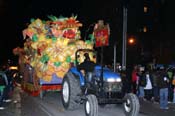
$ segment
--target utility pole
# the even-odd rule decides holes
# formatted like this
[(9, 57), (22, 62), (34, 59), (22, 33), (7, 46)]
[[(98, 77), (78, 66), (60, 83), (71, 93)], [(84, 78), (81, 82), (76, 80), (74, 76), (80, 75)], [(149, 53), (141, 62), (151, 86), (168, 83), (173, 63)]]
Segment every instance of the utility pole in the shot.
[(116, 42), (114, 45), (114, 61), (113, 66), (114, 64), (113, 69), (114, 67), (114, 73), (116, 70)]
[(125, 5), (123, 5), (123, 37), (122, 50), (122, 70), (126, 70), (126, 56), (127, 42), (127, 6)]

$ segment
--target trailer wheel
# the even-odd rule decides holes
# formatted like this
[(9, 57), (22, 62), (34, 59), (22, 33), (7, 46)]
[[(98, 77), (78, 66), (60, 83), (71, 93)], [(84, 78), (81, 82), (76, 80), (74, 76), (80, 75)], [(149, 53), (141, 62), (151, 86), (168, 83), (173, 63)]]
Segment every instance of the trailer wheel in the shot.
[(44, 96), (46, 92), (47, 91), (42, 90), (40, 90), (40, 97), (42, 100)]
[(74, 75), (70, 72), (68, 72), (63, 79), (62, 88), (62, 92), (61, 96), (62, 100), (62, 103), (65, 109), (69, 110), (73, 110), (77, 108), (78, 108), (78, 107), (80, 103), (78, 101), (80, 98), (81, 97), (77, 95), (80, 95), (81, 91), (80, 87), (80, 83), (79, 83), (78, 79), (76, 79)]
[(124, 98), (124, 103), (123, 103), (125, 115), (128, 116), (138, 116), (140, 108), (139, 100), (138, 99), (136, 95), (131, 93), (127, 94), (126, 94)]
[(98, 116), (98, 103), (97, 99), (95, 95), (94, 95), (91, 94), (86, 96), (87, 98), (84, 105), (85, 109), (85, 112), (86, 116)]

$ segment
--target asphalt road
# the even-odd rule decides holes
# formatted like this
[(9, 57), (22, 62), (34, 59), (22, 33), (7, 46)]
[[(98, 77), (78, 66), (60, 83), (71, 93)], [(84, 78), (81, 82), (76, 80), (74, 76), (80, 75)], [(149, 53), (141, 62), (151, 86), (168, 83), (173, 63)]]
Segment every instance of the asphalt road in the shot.
[[(29, 95), (23, 91), (18, 87), (16, 87), (12, 99), (17, 101), (17, 103), (11, 102), (12, 103), (5, 104), (6, 108), (5, 110), (1, 111), (0, 112), (0, 116), (85, 116), (84, 107), (82, 104), (77, 110), (72, 111), (68, 111), (63, 108), (61, 101), (60, 92), (53, 92), (51, 91), (46, 93), (43, 99), (40, 99), (40, 97), (34, 97)], [(120, 104), (116, 104), (118, 105), (107, 105), (103, 108), (99, 107), (99, 116), (125, 116), (122, 109), (122, 105)], [(146, 116), (141, 114), (140, 114), (139, 116)]]
[[(85, 116), (84, 110), (84, 106), (82, 105), (76, 110), (72, 111), (68, 111), (63, 108), (61, 101), (60, 92), (47, 92), (44, 97), (45, 98), (41, 99), (38, 97), (34, 97), (28, 96), (25, 98), (23, 99), (28, 99), (23, 101), (27, 102), (28, 100), (33, 101), (34, 101), (34, 103), (38, 104), (37, 107), (39, 107), (43, 112), (47, 116), (78, 116)], [(99, 116), (125, 116), (123, 112), (122, 107), (119, 103), (118, 105), (107, 105), (103, 108), (100, 108), (99, 106)], [(26, 107), (21, 111), (24, 112), (25, 112), (25, 116), (32, 116), (36, 114), (37, 113), (32, 112), (35, 114), (26, 115), (27, 109), (27, 106), (23, 106)], [(24, 103), (27, 104), (29, 103)]]
[[(6, 103), (3, 105), (7, 108), (4, 110), (0, 110), (0, 116), (85, 116), (84, 110), (84, 106), (82, 105), (76, 110), (72, 111), (68, 111), (63, 108), (61, 101), (60, 92), (53, 92), (51, 91), (46, 93), (42, 100), (40, 97), (34, 97), (21, 90), (20, 87), (16, 87), (13, 94), (12, 99), (13, 101), (10, 103)], [(142, 101), (141, 103), (140, 101), (141, 107), (139, 116), (174, 116), (175, 112), (175, 104), (169, 104), (170, 109), (168, 110), (162, 110), (159, 108), (159, 104), (154, 104), (150, 102), (147, 101), (145, 102)], [(99, 116), (125, 116), (123, 112), (122, 105), (120, 104), (116, 104), (118, 105), (108, 105), (103, 108), (99, 107)], [(13, 102), (16, 101), (18, 102)]]

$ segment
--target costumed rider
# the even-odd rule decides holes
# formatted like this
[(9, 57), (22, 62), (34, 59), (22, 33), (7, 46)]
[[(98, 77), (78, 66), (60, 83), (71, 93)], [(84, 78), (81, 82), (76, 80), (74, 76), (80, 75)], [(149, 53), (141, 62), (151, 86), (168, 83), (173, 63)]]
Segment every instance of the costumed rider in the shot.
[(95, 65), (96, 64), (92, 61), (91, 61), (88, 53), (84, 53), (84, 57), (85, 57), (84, 61), (81, 63), (80, 64), (79, 66), (78, 64), (78, 70), (79, 70), (84, 73), (85, 77), (86, 80), (84, 81), (91, 82), (94, 69)]

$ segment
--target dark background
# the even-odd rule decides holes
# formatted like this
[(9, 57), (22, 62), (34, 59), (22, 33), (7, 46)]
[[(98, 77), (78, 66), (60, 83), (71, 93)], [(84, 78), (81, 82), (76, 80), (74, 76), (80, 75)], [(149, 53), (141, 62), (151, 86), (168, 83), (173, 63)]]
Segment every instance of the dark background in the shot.
[[(105, 59), (106, 63), (112, 63), (113, 59), (113, 46), (115, 42), (117, 45), (117, 61), (121, 63), (122, 45), (122, 31), (123, 17), (122, 15), (123, 5), (126, 5), (128, 9), (128, 37), (132, 35), (137, 39), (137, 46), (128, 46), (128, 55), (129, 59), (128, 62), (135, 60), (138, 61), (142, 53), (149, 57), (153, 57), (152, 53), (153, 54), (158, 53), (157, 57), (164, 56), (164, 53), (167, 53), (167, 51), (171, 51), (171, 58), (167, 59), (163, 59), (162, 62), (168, 62), (173, 59), (174, 44), (175, 32), (174, 25), (175, 27), (174, 8), (174, 0), (65, 0), (4, 0), (0, 0), (0, 18), (1, 16), (0, 25), (1, 29), (0, 34), (0, 62), (2, 63), (8, 59), (15, 60), (18, 58), (12, 54), (12, 49), (18, 46), (23, 46), (22, 30), (26, 28), (31, 18), (38, 18), (48, 20), (47, 15), (54, 15), (58, 17), (61, 15), (65, 17), (69, 17), (73, 14), (78, 16), (78, 20), (83, 23), (83, 27), (81, 29), (82, 33), (82, 39), (85, 38), (85, 34), (88, 28), (89, 30), (87, 34), (91, 33), (92, 27), (91, 25), (97, 22), (97, 20), (102, 19), (106, 22), (110, 24), (111, 33), (110, 38), (110, 43), (108, 47), (105, 47)], [(155, 1), (148, 3), (149, 7), (153, 7), (151, 13), (149, 17), (152, 17), (150, 22), (151, 28), (148, 33), (144, 33), (140, 30), (142, 26), (148, 22), (144, 15), (143, 11), (143, 6), (145, 5), (145, 1)], [(161, 48), (168, 48), (165, 50)], [(131, 57), (136, 56), (138, 57)]]

